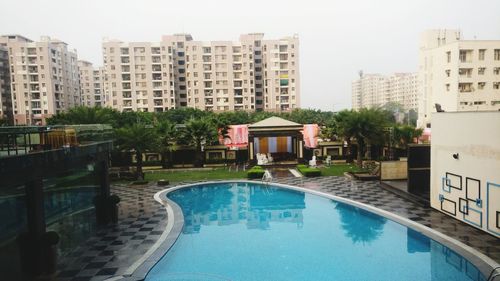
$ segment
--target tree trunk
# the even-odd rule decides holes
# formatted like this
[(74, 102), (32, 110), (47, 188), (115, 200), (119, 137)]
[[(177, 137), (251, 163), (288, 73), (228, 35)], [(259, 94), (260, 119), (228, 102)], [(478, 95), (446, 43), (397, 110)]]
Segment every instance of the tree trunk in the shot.
[(347, 160), (346, 158), (347, 163), (352, 163), (353, 161), (352, 149), (351, 142), (350, 140), (346, 140), (347, 148), (346, 146), (346, 150)]
[(195, 164), (195, 167), (203, 167), (203, 152), (201, 150), (201, 144), (196, 146)]
[(136, 152), (136, 176), (137, 180), (144, 180), (144, 176), (142, 166), (143, 166), (142, 153), (143, 152), (137, 151)]
[(357, 156), (357, 165), (360, 167), (362, 167), (363, 158), (364, 142), (359, 140), (356, 142), (358, 143)]
[(168, 152), (163, 152), (161, 153), (162, 161), (162, 168), (164, 169), (168, 168), (167, 153)]

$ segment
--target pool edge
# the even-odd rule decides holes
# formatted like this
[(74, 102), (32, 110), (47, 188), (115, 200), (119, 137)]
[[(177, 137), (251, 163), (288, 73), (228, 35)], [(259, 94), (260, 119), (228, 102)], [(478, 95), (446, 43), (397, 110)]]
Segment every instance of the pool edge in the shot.
[[(159, 191), (154, 195), (154, 199), (165, 207), (167, 211), (167, 225), (164, 232), (158, 241), (137, 261), (125, 272), (122, 279), (111, 279), (114, 280), (124, 280), (128, 281), (137, 280), (144, 280), (149, 272), (154, 266), (167, 252), (173, 245), (181, 233), (184, 222), (184, 218), (181, 208), (173, 201), (167, 198), (168, 193), (181, 189), (206, 184), (229, 183), (243, 183), (266, 184), (260, 181), (244, 180), (223, 180), (219, 181), (206, 181), (180, 185)], [(354, 206), (381, 216), (403, 225), (423, 234), (456, 252), (477, 267), (480, 272), (486, 277), (490, 274), (491, 270), (500, 264), (484, 254), (473, 248), (457, 240), (431, 228), (401, 216), (367, 204), (319, 191), (292, 185), (280, 183), (270, 182), (269, 185), (282, 188), (294, 190), (323, 197)]]

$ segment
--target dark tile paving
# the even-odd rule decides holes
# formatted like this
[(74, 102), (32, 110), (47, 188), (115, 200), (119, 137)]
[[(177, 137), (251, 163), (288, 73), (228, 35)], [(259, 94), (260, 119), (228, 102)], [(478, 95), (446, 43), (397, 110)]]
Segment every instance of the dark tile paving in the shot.
[[(61, 258), (58, 280), (66, 281), (87, 280), (104, 280), (113, 276), (121, 275), (151, 247), (160, 237), (166, 225), (166, 210), (153, 199), (153, 194), (165, 188), (154, 186), (127, 186), (117, 185), (112, 187), (112, 191), (122, 198), (120, 205), (119, 224), (101, 229), (96, 235), (88, 239), (85, 244), (77, 248), (71, 253)], [(430, 208), (419, 205), (396, 195), (383, 189), (377, 181), (370, 182), (352, 181), (343, 177), (321, 177), (319, 178), (276, 178), (274, 182), (299, 186), (331, 194), (374, 206), (399, 215), (434, 229), (458, 240), (472, 247), (490, 257), (500, 263), (500, 239), (492, 236)]]

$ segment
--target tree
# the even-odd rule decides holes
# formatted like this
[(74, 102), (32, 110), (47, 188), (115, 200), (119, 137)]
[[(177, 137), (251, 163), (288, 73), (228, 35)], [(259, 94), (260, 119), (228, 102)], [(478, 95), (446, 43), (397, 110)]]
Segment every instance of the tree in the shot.
[(163, 168), (167, 168), (168, 164), (167, 163), (167, 154), (171, 151), (172, 147), (175, 142), (177, 134), (177, 130), (175, 124), (174, 124), (167, 120), (163, 120), (157, 122), (155, 126), (156, 133), (158, 137), (158, 150), (162, 157), (162, 164)]
[(217, 141), (218, 131), (217, 133), (217, 128), (210, 120), (204, 119), (197, 119), (191, 118), (186, 124), (184, 131), (183, 137), (186, 142), (191, 145), (195, 147), (196, 151), (195, 166), (200, 168), (203, 164), (203, 154), (202, 147), (207, 144), (207, 145)]
[(119, 150), (124, 151), (133, 151), (136, 156), (136, 179), (144, 179), (143, 174), (143, 163), (142, 156), (144, 152), (155, 149), (158, 144), (158, 137), (153, 129), (141, 124), (135, 123), (134, 124), (124, 127), (115, 130), (116, 140), (115, 144)]
[(407, 149), (408, 144), (413, 143), (415, 138), (417, 138), (421, 136), (424, 130), (420, 128), (416, 128), (412, 126), (404, 125), (400, 125), (402, 126), (395, 126), (394, 129), (394, 141), (396, 145), (397, 146), (403, 149)]
[(60, 125), (83, 124), (109, 124), (116, 128), (117, 124), (117, 120), (119, 120), (120, 113), (113, 109), (105, 107), (87, 107), (81, 106), (72, 108), (66, 112), (59, 113), (47, 119), (47, 124), (52, 125)]
[(347, 149), (346, 153), (348, 156), (347, 162), (352, 162), (353, 157), (352, 156), (352, 146), (353, 130), (354, 126), (353, 123), (356, 112), (352, 110), (343, 110), (333, 115), (334, 122), (329, 124), (337, 137), (341, 138), (345, 141), (347, 145)]
[(384, 139), (384, 127), (388, 124), (390, 119), (387, 112), (379, 109), (362, 109), (358, 111), (346, 110), (340, 112), (335, 115), (336, 125), (336, 130), (338, 135), (343, 137), (347, 143), (349, 152), (350, 154), (351, 139), (355, 139), (358, 145), (357, 154), (357, 162), (358, 166), (362, 166), (362, 161), (363, 155), (366, 150), (366, 146), (374, 144), (383, 143)]

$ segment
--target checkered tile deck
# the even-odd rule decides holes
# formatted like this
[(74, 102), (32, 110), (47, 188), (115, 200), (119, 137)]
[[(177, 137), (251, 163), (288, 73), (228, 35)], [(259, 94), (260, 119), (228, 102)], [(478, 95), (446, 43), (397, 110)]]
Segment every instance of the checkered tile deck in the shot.
[[(104, 280), (113, 276), (121, 275), (151, 247), (159, 238), (166, 226), (166, 210), (153, 199), (153, 195), (164, 188), (153, 185), (145, 186), (132, 186), (114, 185), (111, 190), (122, 198), (120, 205), (120, 216), (119, 224), (102, 229), (71, 253), (61, 258), (58, 279), (63, 281), (72, 280)], [(458, 240), (474, 248), (500, 263), (500, 240), (492, 236), (434, 210), (411, 202), (381, 188), (378, 182), (370, 182), (352, 181), (343, 177), (320, 177), (318, 178), (287, 178), (275, 179), (275, 182), (299, 186), (316, 190), (368, 204), (399, 215), (434, 229)]]

